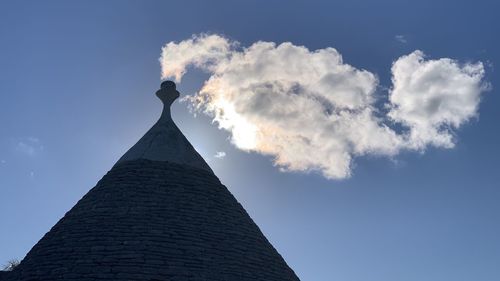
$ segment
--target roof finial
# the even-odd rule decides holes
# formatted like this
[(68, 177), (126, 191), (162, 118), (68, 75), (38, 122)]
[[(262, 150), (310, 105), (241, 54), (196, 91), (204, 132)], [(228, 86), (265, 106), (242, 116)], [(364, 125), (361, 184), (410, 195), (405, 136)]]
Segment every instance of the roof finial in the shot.
[(170, 105), (181, 95), (176, 89), (176, 84), (172, 81), (165, 81), (161, 83), (160, 89), (156, 92), (156, 96), (163, 102), (164, 106), (163, 111), (160, 118), (154, 126), (131, 148), (121, 157), (117, 163), (139, 159), (146, 159), (158, 161), (165, 161), (188, 165), (194, 167), (200, 168), (211, 172), (211, 169), (201, 156), (196, 151), (174, 123), (170, 115)]
[(180, 94), (176, 89), (176, 84), (172, 81), (168, 80), (163, 82), (162, 81), (160, 89), (156, 92), (156, 96), (163, 102), (165, 106), (170, 106), (180, 95)]

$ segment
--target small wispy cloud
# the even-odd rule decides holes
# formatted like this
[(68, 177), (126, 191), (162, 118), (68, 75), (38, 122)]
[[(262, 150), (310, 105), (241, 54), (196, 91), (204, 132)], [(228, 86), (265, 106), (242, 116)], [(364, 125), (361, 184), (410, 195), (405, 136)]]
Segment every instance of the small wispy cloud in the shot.
[(396, 35), (395, 38), (395, 40), (401, 43), (406, 44), (408, 42), (405, 36), (403, 35)]
[(218, 152), (213, 156), (218, 159), (222, 159), (225, 158), (226, 154), (224, 151), (220, 151)]
[(45, 149), (43, 145), (39, 139), (35, 137), (26, 137), (24, 138), (16, 139), (15, 150), (26, 155), (30, 156), (34, 156)]

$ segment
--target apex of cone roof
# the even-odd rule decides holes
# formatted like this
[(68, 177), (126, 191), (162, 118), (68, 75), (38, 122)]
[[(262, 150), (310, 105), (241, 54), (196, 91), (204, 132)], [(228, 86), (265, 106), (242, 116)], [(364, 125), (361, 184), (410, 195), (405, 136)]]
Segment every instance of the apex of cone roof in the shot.
[(163, 102), (163, 111), (160, 118), (146, 134), (120, 158), (116, 164), (128, 161), (140, 159), (145, 159), (157, 161), (165, 161), (174, 163), (185, 164), (196, 168), (200, 168), (212, 172), (210, 167), (189, 142), (172, 120), (171, 116), (170, 107), (175, 100), (181, 95), (176, 89), (176, 84), (172, 81), (165, 81), (161, 83), (160, 89), (156, 92), (156, 96)]

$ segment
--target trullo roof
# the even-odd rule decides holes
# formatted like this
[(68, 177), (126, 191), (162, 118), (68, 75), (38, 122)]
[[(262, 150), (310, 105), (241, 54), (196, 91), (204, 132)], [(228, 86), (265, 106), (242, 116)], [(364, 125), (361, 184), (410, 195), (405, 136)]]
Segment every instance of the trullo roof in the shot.
[(156, 95), (164, 102), (164, 109), (160, 119), (114, 166), (31, 250), (16, 269), (8, 274), (1, 274), (0, 279), (12, 281), (43, 280), (122, 280), (167, 281), (171, 280), (238, 281), (254, 280), (271, 281), (300, 280), (268, 241), (243, 208), (214, 174), (203, 158), (199, 155), (172, 121), (170, 114), (170, 105), (179, 95), (173, 82), (166, 81)]

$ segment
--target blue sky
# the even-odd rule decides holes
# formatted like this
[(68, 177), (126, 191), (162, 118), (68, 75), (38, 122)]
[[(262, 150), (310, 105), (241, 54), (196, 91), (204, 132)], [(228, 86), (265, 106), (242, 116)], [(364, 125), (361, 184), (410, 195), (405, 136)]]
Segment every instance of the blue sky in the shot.
[[(493, 88), (482, 94), (477, 116), (469, 119), (453, 132), (456, 147), (450, 149), (428, 146), (424, 152), (403, 150), (393, 157), (368, 155), (355, 157), (350, 178), (328, 179), (320, 172), (283, 172), (273, 165), (273, 156), (243, 151), (231, 143), (229, 131), (219, 129), (210, 116), (190, 113), (185, 102), (173, 105), (173, 118), (198, 151), (206, 158), (217, 175), (243, 205), (264, 233), (302, 280), (387, 281), (499, 280), (500, 276), (500, 176), (498, 169), (500, 134), (498, 127), (500, 98), (497, 93), (500, 40), (498, 36), (498, 4), (492, 1), (383, 1), (376, 3), (369, 1), (244, 1), (198, 1), (93, 1), (68, 2), (58, 1), (1, 1), (0, 6), (0, 233), (0, 263), (23, 256), (112, 166), (125, 151), (136, 142), (159, 117), (161, 105), (153, 93), (159, 87), (161, 47), (172, 41), (178, 42), (200, 33), (220, 34), (247, 47), (260, 40), (278, 43), (287, 42), (313, 50), (333, 47), (342, 55), (345, 63), (377, 75), (379, 82), (376, 93), (382, 101), (387, 98), (387, 88), (391, 87), (391, 64), (398, 59), (419, 49), (431, 59), (452, 58), (464, 63), (484, 62), (485, 79)], [(210, 74), (189, 70), (177, 88), (184, 95), (196, 94)], [(221, 159), (213, 156), (223, 151), (227, 155)]]

